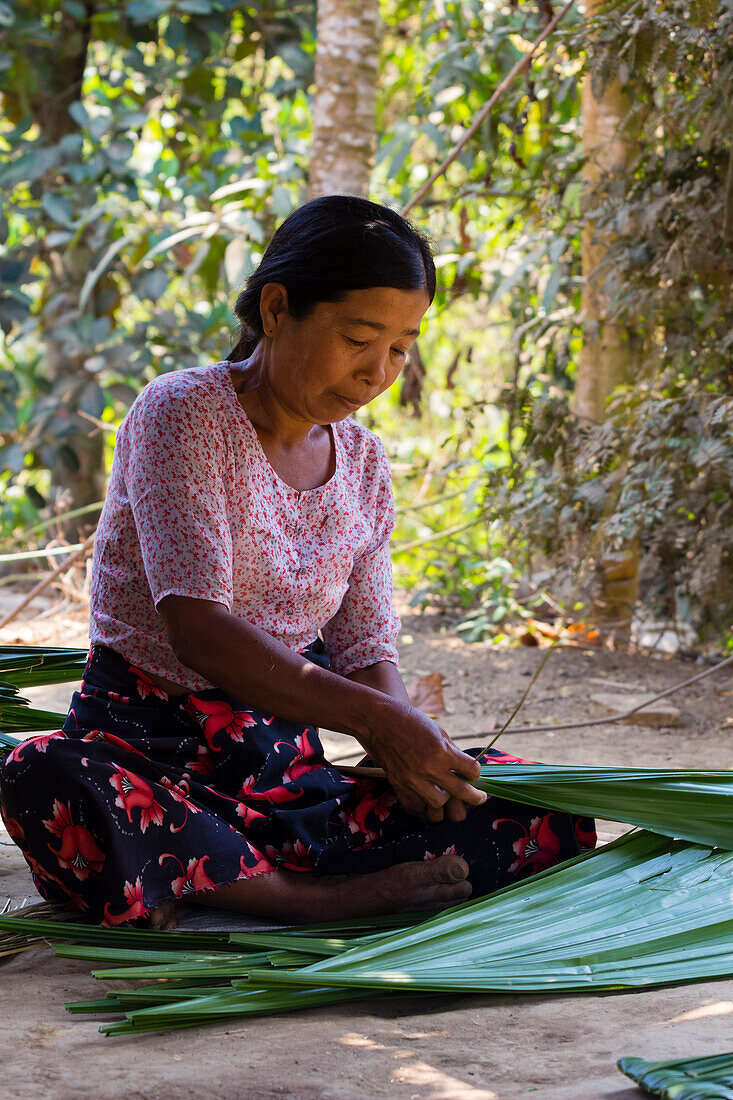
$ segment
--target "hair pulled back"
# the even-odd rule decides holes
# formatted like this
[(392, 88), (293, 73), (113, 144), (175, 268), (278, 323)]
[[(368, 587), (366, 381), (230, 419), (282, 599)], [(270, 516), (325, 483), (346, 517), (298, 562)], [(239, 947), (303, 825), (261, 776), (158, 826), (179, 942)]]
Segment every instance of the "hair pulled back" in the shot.
[(294, 210), (276, 230), (256, 270), (248, 277), (245, 288), (235, 301), (234, 312), (241, 326), (236, 344), (227, 357), (228, 362), (238, 362), (250, 355), (263, 335), (260, 302), (261, 291), (265, 284), (275, 282), (283, 284), (288, 292), (288, 312), (297, 321), (305, 319), (320, 302), (339, 302), (351, 291), (379, 286), (410, 290), (424, 287), (432, 303), (436, 287), (435, 267), (427, 235), (392, 209), (357, 196), (336, 194), (316, 198)]

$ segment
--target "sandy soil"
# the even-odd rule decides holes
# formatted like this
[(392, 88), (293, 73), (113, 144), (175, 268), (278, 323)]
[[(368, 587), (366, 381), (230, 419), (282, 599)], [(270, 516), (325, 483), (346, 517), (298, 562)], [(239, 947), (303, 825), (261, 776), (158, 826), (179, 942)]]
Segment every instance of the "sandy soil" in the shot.
[[(634, 1054), (650, 1058), (703, 1055), (731, 1048), (733, 981), (712, 982), (634, 994), (589, 996), (474, 996), (388, 999), (137, 1039), (105, 1039), (97, 1033), (98, 1020), (66, 1015), (62, 1002), (100, 996), (107, 984), (93, 980), (84, 962), (54, 960), (45, 947), (14, 958), (0, 968), (3, 1007), (0, 1036), (4, 1096), (9, 1099), (135, 1098), (176, 1100), (188, 1097), (317, 1100), (383, 1097), (398, 1100), (513, 1100), (533, 1093), (547, 1100), (631, 1100), (642, 1095), (614, 1068), (617, 1056)], [(684, 721), (677, 729), (606, 724), (590, 729), (544, 734), (505, 735), (499, 743), (509, 751), (548, 762), (733, 767), (733, 675), (724, 670), (674, 697)], [(542, 655), (537, 649), (494, 650), (488, 645), (466, 645), (435, 616), (404, 616), (401, 652), (406, 678), (440, 670), (445, 675), (448, 712), (442, 722), (463, 744), (480, 743), (490, 715), (502, 720), (518, 701)], [(692, 661), (575, 649), (555, 652), (523, 709), (523, 724), (578, 719), (601, 714), (588, 699), (604, 678), (659, 691), (700, 671)], [(72, 616), (15, 624), (0, 633), (0, 642), (85, 644), (84, 619)], [(20, 855), (3, 834), (0, 850), (0, 897), (35, 900), (32, 884)], [(64, 687), (34, 692), (34, 700), (63, 708), (71, 689)], [(338, 735), (327, 735), (331, 755), (356, 755), (355, 743)], [(619, 825), (598, 823), (603, 840), (619, 834)]]

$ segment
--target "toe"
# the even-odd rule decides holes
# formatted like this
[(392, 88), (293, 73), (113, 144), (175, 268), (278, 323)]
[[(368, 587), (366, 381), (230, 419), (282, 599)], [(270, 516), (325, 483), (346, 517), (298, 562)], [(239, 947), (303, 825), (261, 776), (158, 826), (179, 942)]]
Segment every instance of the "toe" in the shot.
[(469, 867), (466, 861), (462, 858), (456, 855), (445, 855), (436, 860), (434, 866), (440, 881), (447, 882), (459, 882), (466, 879), (469, 873)]

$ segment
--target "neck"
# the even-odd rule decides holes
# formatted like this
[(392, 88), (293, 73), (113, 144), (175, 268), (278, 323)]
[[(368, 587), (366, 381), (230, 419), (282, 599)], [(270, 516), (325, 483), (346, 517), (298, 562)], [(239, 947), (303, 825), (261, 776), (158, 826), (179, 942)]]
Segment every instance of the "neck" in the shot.
[(280, 399), (270, 383), (268, 355), (260, 343), (249, 358), (231, 366), (230, 372), (237, 398), (260, 437), (265, 437), (287, 448), (302, 443), (318, 425), (299, 416)]

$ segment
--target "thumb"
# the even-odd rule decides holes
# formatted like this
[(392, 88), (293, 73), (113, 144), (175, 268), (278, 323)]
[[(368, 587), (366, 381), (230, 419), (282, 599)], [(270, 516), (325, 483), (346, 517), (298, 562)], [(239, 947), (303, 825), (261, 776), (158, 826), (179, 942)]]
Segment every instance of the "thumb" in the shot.
[(481, 765), (478, 760), (456, 749), (454, 769), (457, 773), (468, 779), (476, 779), (480, 778), (481, 772)]

